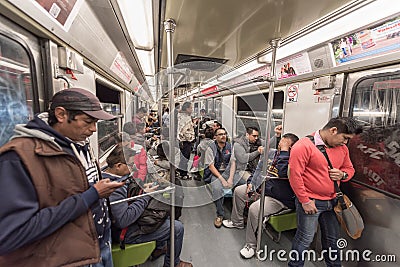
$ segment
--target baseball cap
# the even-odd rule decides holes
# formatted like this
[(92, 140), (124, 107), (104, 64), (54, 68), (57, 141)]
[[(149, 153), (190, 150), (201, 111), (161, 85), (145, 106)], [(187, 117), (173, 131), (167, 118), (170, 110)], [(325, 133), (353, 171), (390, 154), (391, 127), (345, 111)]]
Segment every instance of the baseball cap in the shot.
[(63, 107), (68, 110), (81, 111), (90, 116), (100, 120), (111, 120), (116, 118), (116, 117), (102, 110), (101, 104), (98, 98), (93, 94), (87, 90), (79, 88), (69, 88), (56, 93), (53, 97), (51, 101), (50, 109), (54, 110), (57, 107)]

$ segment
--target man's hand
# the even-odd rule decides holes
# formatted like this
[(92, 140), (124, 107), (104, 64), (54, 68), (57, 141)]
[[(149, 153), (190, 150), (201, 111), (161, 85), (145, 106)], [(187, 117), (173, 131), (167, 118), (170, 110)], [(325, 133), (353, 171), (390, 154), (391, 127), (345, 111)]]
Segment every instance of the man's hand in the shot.
[(263, 154), (264, 151), (264, 147), (263, 146), (259, 146), (258, 149), (257, 149), (260, 154)]
[(315, 205), (315, 201), (314, 200), (310, 200), (310, 201), (306, 203), (302, 203), (302, 207), (305, 213), (308, 214), (314, 214), (318, 212), (318, 211)]
[(156, 191), (156, 189), (160, 186), (158, 185), (153, 186), (153, 183), (147, 183), (145, 184), (144, 185), (143, 191), (146, 193), (148, 193)]
[(280, 137), (282, 133), (282, 125), (278, 125), (274, 128), (275, 136)]
[(251, 191), (252, 191), (253, 186), (252, 185), (251, 183), (247, 185), (246, 194), (247, 194)]
[(334, 181), (338, 181), (342, 179), (344, 175), (344, 172), (338, 169), (334, 168), (328, 170), (330, 178), (330, 179)]
[(226, 187), (231, 188), (233, 187), (233, 177), (230, 177), (229, 179), (228, 177), (227, 184), (228, 182), (228, 186)]
[(122, 182), (110, 181), (110, 179), (103, 179), (93, 185), (94, 187), (97, 191), (99, 195), (99, 198), (106, 198), (110, 196), (117, 188), (122, 187), (125, 183), (125, 181)]

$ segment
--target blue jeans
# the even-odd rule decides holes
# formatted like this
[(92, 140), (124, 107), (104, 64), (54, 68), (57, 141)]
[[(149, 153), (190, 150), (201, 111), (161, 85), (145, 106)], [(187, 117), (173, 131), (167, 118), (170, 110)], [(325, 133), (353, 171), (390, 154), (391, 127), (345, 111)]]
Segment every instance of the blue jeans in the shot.
[[(101, 258), (100, 262), (95, 264), (87, 265), (89, 267), (113, 267), (112, 255), (111, 248), (111, 238), (107, 241), (100, 245), (100, 248)], [(111, 236), (111, 229), (109, 229), (110, 233), (108, 235), (110, 238)]]
[[(163, 242), (167, 242), (167, 251), (164, 260), (164, 266), (170, 266), (170, 218), (168, 217), (165, 222), (161, 226), (161, 227), (154, 232), (149, 234), (141, 235), (137, 236), (132, 239), (126, 240), (126, 244), (133, 244), (147, 242), (151, 241), (155, 241), (159, 244)], [(175, 220), (175, 229), (174, 260), (175, 266), (179, 264), (180, 260), (180, 256), (182, 248), (183, 243), (184, 229), (183, 224), (179, 221)]]
[(315, 204), (318, 211), (316, 214), (306, 214), (303, 209), (301, 204), (296, 198), (297, 226), (297, 230), (292, 245), (292, 250), (297, 251), (298, 259), (291, 259), (288, 265), (291, 267), (304, 265), (303, 251), (307, 250), (312, 242), (319, 223), (321, 231), (321, 237), (322, 249), (327, 252), (323, 253), (325, 262), (328, 267), (333, 266), (341, 267), (340, 252), (337, 246), (337, 242), (339, 235), (339, 225), (333, 208), (337, 203), (337, 199), (327, 200), (315, 200)]
[[(218, 178), (213, 175), (212, 174), (211, 179), (212, 198), (216, 207), (216, 212), (218, 217), (223, 217), (224, 215), (224, 209), (223, 205), (224, 201), (224, 189), (221, 182)], [(233, 180), (233, 182), (234, 186), (238, 186), (244, 184), (245, 182), (238, 173), (235, 173)], [(225, 180), (227, 180), (229, 176), (229, 170), (226, 170), (222, 175)]]

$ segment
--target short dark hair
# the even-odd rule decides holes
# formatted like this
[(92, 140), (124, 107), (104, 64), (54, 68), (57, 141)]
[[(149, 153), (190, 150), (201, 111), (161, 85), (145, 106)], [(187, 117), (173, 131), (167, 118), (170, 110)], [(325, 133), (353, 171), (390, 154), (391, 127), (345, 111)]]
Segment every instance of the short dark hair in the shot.
[(136, 132), (138, 132), (146, 127), (146, 123), (142, 122), (141, 123), (137, 123), (135, 124), (136, 126)]
[(214, 136), (216, 136), (218, 131), (221, 130), (222, 130), (226, 133), (227, 133), (226, 129), (221, 127), (221, 128), (216, 129), (214, 132)]
[(214, 135), (214, 132), (212, 128), (206, 128), (204, 133), (205, 137), (205, 138), (209, 138), (212, 139)]
[(193, 104), (190, 102), (184, 102), (181, 108), (181, 111), (185, 111)]
[(118, 143), (112, 151), (111, 151), (106, 160), (108, 167), (112, 168), (115, 164), (120, 163), (126, 164), (126, 158), (124, 157), (131, 157), (135, 155), (135, 151), (127, 147), (125, 147), (121, 144), (123, 143)]
[(135, 123), (131, 122), (126, 122), (123, 127), (123, 132), (128, 133), (130, 135), (134, 135), (136, 132), (136, 127)]
[(206, 112), (206, 110), (204, 109), (200, 109), (200, 113), (204, 112), (205, 114)]
[(246, 127), (246, 133), (248, 134), (252, 134), (254, 130), (255, 131), (259, 132), (259, 129), (258, 128), (253, 126), (248, 126), (250, 127)]
[[(66, 108), (66, 110), (68, 114), (68, 123), (70, 123), (74, 120), (76, 116), (86, 114), (82, 111), (74, 110), (67, 110)], [(48, 124), (51, 126), (55, 125), (58, 121), (55, 115), (55, 110), (51, 109), (49, 109), (48, 112)]]
[(362, 132), (362, 128), (357, 122), (354, 118), (346, 117), (337, 117), (329, 120), (327, 124), (323, 127), (323, 130), (329, 129), (333, 127), (337, 128), (339, 135), (340, 133), (347, 134), (359, 134)]
[(148, 112), (147, 108), (143, 107), (141, 107), (136, 111), (139, 113), (147, 113)]
[(108, 167), (112, 168), (115, 164), (120, 163), (126, 163), (125, 157), (124, 156), (122, 143), (121, 145), (120, 143), (116, 145), (116, 146), (111, 152), (108, 156), (106, 160)]
[(291, 140), (292, 141), (292, 145), (296, 143), (299, 139), (300, 138), (296, 135), (292, 133), (287, 133), (283, 135), (282, 138), (287, 138)]

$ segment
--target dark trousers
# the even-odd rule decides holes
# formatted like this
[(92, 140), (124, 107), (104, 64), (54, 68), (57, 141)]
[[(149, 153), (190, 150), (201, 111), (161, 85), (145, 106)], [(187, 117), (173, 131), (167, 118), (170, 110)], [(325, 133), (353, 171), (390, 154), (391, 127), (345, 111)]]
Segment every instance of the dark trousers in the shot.
[(192, 142), (187, 141), (184, 141), (180, 142), (180, 151), (181, 151), (180, 155), (179, 170), (178, 170), (181, 176), (183, 176), (187, 175), (188, 171), (188, 161), (189, 161), (192, 148)]

